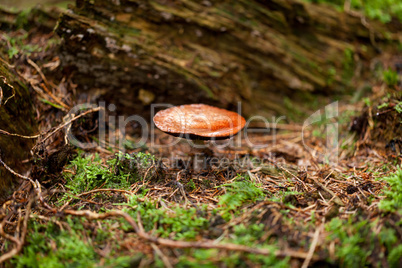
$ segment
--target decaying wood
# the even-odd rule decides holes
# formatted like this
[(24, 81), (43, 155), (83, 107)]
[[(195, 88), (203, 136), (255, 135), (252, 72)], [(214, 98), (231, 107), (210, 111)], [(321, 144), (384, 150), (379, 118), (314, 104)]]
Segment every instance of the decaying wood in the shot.
[(218, 103), (222, 107), (233, 108), (238, 101), (242, 102), (245, 115), (285, 114), (290, 110), (308, 111), (315, 99), (322, 100), (324, 96), (348, 93), (352, 87), (351, 78), (364, 75), (368, 70), (369, 61), (387, 49), (385, 45), (399, 38), (397, 32), (388, 27), (353, 14), (339, 12), (327, 6), (314, 5), (297, 0), (249, 1), (200, 1), (192, 0), (170, 1), (133, 1), (128, 0), (114, 1), (102, 0), (90, 1), (77, 1), (77, 7), (61, 16), (56, 31), (63, 39), (61, 58), (64, 68), (75, 72), (74, 79), (81, 89), (117, 105), (119, 110), (131, 114), (149, 111), (149, 103), (167, 103), (180, 104), (196, 102)]
[[(32, 168), (30, 164), (32, 159), (31, 149), (40, 137), (38, 123), (41, 113), (34, 105), (34, 99), (31, 94), (34, 90), (43, 91), (39, 86), (42, 78), (44, 91), (51, 87), (40, 68), (35, 62), (42, 62), (46, 51), (50, 51), (50, 46), (47, 42), (60, 14), (60, 10), (56, 8), (34, 8), (28, 12), (11, 11), (0, 7), (0, 78), (0, 148), (3, 159), (13, 169), (23, 174)], [(0, 202), (6, 196), (13, 184), (18, 178), (1, 167), (0, 172)], [(35, 71), (41, 79), (35, 80), (24, 66), (28, 65), (33, 69), (33, 75)], [(57, 102), (54, 95), (50, 92), (42, 93), (40, 98), (48, 100), (47, 93), (51, 100)], [(37, 53), (29, 53), (36, 44), (38, 46)], [(17, 50), (17, 55), (10, 56), (10, 49)], [(33, 38), (33, 47), (28, 43), (27, 39)], [(68, 110), (68, 108), (60, 104), (61, 108)], [(47, 33), (47, 39), (42, 36)], [(41, 44), (39, 40), (43, 40)]]
[[(0, 147), (2, 158), (6, 160), (12, 168), (20, 172), (25, 172), (30, 169), (29, 164), (22, 164), (21, 160), (29, 159), (30, 155), (30, 150), (34, 144), (34, 140), (30, 139), (28, 135), (36, 134), (37, 130), (37, 124), (34, 118), (34, 108), (31, 101), (29, 92), (26, 86), (18, 79), (4, 62), (0, 61), (0, 130)], [(0, 200), (8, 191), (15, 180), (14, 176), (2, 167), (0, 167)]]
[(54, 27), (60, 13), (60, 9), (56, 8), (44, 8), (39, 6), (31, 9), (29, 12), (23, 12), (14, 10), (10, 10), (0, 6), (0, 30), (4, 30), (6, 31), (11, 30), (15, 30), (21, 28), (28, 30), (34, 28), (47, 31), (51, 31)]

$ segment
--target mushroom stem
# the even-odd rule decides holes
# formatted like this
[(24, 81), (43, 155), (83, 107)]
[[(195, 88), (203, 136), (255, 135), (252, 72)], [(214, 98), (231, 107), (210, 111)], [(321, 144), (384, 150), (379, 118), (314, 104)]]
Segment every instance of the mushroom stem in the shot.
[[(193, 168), (195, 172), (200, 172), (207, 164), (207, 158), (213, 155), (213, 150), (210, 149), (209, 144), (207, 144), (204, 140), (198, 139), (194, 139), (196, 140), (192, 140), (193, 144), (196, 145), (192, 150), (194, 151), (193, 156)], [(200, 158), (202, 159), (200, 161), (199, 157)]]
[(194, 144), (197, 145), (201, 146), (205, 146), (205, 141), (200, 139), (197, 139), (193, 140)]

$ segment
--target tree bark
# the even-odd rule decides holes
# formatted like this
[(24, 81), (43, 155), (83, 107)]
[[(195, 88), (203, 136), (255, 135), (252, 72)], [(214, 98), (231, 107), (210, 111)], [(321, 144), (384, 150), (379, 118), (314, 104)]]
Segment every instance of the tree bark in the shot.
[(254, 115), (288, 114), (291, 109), (302, 113), (312, 109), (310, 104), (353, 91), (352, 78), (367, 74), (369, 61), (400, 37), (395, 30), (376, 22), (366, 22), (358, 16), (336, 11), (330, 7), (310, 4), (296, 0), (273, 0), (205, 1), (191, 0), (171, 1), (161, 0), (145, 1), (121, 0), (117, 1), (97, 0), (93, 1), (79, 0), (72, 12), (66, 12), (61, 16), (56, 31), (63, 39), (61, 50), (61, 60), (66, 69), (75, 71), (74, 79), (81, 89), (117, 105), (120, 112), (144, 114), (149, 108), (150, 103), (165, 103), (180, 104), (198, 102), (205, 102), (233, 109), (238, 101), (242, 102), (245, 116)]
[[(11, 60), (12, 64), (7, 61), (7, 50), (13, 46), (12, 40), (8, 40), (6, 36), (1, 36), (0, 40), (1, 44), (0, 49), (0, 126), (0, 147), (2, 160), (10, 167), (21, 174), (28, 172), (31, 168), (31, 161), (22, 162), (25, 160), (31, 160), (32, 156), (30, 152), (37, 139), (24, 138), (19, 136), (30, 136), (38, 133), (38, 123), (35, 117), (36, 113), (28, 86), (21, 80), (17, 72), (21, 70), (21, 66), (26, 64), (26, 57), (22, 49), (19, 54), (20, 58)], [(58, 9), (37, 7), (28, 12), (10, 11), (0, 7), (0, 30), (5, 33), (16, 31), (25, 32), (41, 32), (48, 33), (53, 31), (60, 13)], [(0, 164), (0, 202), (14, 188), (11, 187), (19, 180)]]
[[(1, 158), (6, 164), (17, 172), (24, 173), (30, 169), (30, 163), (22, 164), (22, 161), (30, 158), (30, 150), (34, 144), (35, 139), (27, 139), (7, 134), (16, 134), (29, 136), (37, 133), (37, 124), (34, 118), (34, 108), (31, 101), (29, 92), (26, 86), (15, 76), (13, 72), (5, 62), (1, 59), (0, 64), (0, 88), (1, 92), (0, 105), (0, 140)], [(0, 164), (0, 201), (8, 194), (17, 178), (8, 171)]]

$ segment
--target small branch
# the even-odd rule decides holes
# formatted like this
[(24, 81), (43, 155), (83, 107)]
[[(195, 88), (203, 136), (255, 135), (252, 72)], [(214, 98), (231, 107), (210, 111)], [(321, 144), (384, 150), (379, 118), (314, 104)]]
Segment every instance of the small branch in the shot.
[(49, 138), (55, 133), (66, 126), (70, 124), (74, 121), (90, 113), (99, 111), (100, 109), (101, 111), (101, 107), (98, 107), (90, 109), (83, 113), (76, 116), (75, 116), (69, 120), (64, 123), (60, 125), (54, 130), (45, 137), (41, 142), (43, 142), (47, 140)]
[[(3, 83), (8, 85), (12, 90), (12, 95), (10, 96), (5, 100), (3, 105), (7, 105), (6, 104), (11, 98), (15, 97), (15, 90), (13, 86), (11, 84), (7, 83), (7, 78), (3, 76), (0, 76), (0, 78), (4, 79), (3, 80)], [(0, 106), (3, 104), (1, 104), (3, 101), (3, 91), (1, 87), (0, 88)]]
[(32, 204), (33, 203), (33, 199), (31, 199), (28, 203), (25, 213), (24, 220), (23, 218), (22, 232), (19, 239), (10, 235), (5, 233), (4, 230), (5, 219), (1, 222), (0, 227), (0, 235), (16, 244), (15, 248), (14, 248), (8, 252), (0, 256), (0, 264), (12, 258), (16, 255), (20, 253), (24, 245), (27, 232), (28, 221), (30, 217), (30, 213)]
[(153, 243), (151, 243), (151, 246), (155, 252), (161, 259), (165, 266), (165, 267), (169, 268), (173, 268), (173, 267), (169, 260), (157, 246)]
[[(72, 210), (65, 210), (64, 213), (75, 216), (81, 216), (86, 218), (90, 220), (97, 220), (104, 219), (112, 217), (121, 217), (125, 219), (132, 227), (139, 237), (151, 243), (158, 245), (174, 248), (192, 248), (215, 249), (219, 249), (226, 250), (243, 252), (247, 253), (265, 255), (270, 255), (274, 254), (275, 256), (282, 257), (290, 256), (296, 258), (306, 259), (308, 255), (303, 252), (298, 252), (289, 250), (285, 251), (278, 251), (272, 252), (266, 249), (253, 248), (242, 245), (235, 244), (229, 243), (221, 244), (217, 244), (212, 240), (210, 240), (199, 242), (177, 241), (169, 239), (159, 238), (150, 235), (143, 230), (134, 220), (130, 215), (124, 212), (120, 211), (111, 211), (106, 213), (100, 214), (87, 210), (78, 211)], [(137, 216), (140, 221), (139, 214), (137, 215)]]
[(277, 165), (275, 166), (289, 174), (302, 184), (303, 186), (306, 190), (307, 191), (308, 191), (308, 187), (305, 184), (299, 177), (295, 175), (291, 172), (285, 168), (281, 166)]
[(44, 82), (43, 89), (49, 94), (52, 99), (56, 101), (59, 105), (63, 107), (64, 110), (67, 110), (69, 107), (64, 103), (47, 88), (51, 86), (38, 65), (30, 59), (28, 57), (27, 61), (30, 65), (34, 67), (35, 69), (39, 74)]
[(3, 134), (9, 136), (14, 136), (27, 139), (33, 139), (37, 138), (41, 136), (41, 134), (34, 135), (32, 136), (28, 136), (12, 133), (6, 132), (8, 131), (2, 130), (0, 128), (0, 134)]
[(89, 192), (84, 192), (80, 194), (77, 195), (77, 197), (81, 197), (82, 196), (91, 194), (101, 192), (119, 192), (124, 193), (129, 195), (133, 195), (133, 193), (129, 191), (125, 190), (117, 189), (94, 189), (96, 190), (87, 191)]
[(304, 262), (303, 263), (302, 268), (306, 268), (308, 267), (311, 260), (314, 254), (314, 252), (316, 248), (318, 242), (319, 236), (320, 233), (323, 226), (324, 225), (320, 225), (316, 230), (314, 234), (314, 236), (308, 252), (308, 254)]
[[(312, 177), (311, 178), (317, 186), (318, 186), (328, 193), (333, 197), (333, 202), (337, 204), (338, 205), (343, 206), (345, 205), (341, 199), (332, 191), (325, 186), (316, 179), (317, 178)], [(332, 174), (331, 172), (330, 176)]]
[[(50, 138), (50, 137), (64, 127), (70, 124), (74, 121), (90, 113), (99, 111), (101, 108), (102, 107), (97, 107), (88, 110), (72, 118), (64, 123), (60, 125), (45, 137), (41, 142), (43, 142)], [(18, 134), (10, 133), (4, 130), (1, 130), (0, 128), (0, 134), (4, 134), (4, 135), (20, 137), (20, 138), (33, 139), (37, 138), (43, 135), (44, 134), (39, 134), (31, 136), (27, 136)], [(48, 132), (50, 131), (46, 131), (45, 133)]]
[(57, 211), (45, 202), (43, 197), (42, 195), (41, 186), (38, 180), (34, 181), (30, 178), (26, 176), (22, 175), (18, 173), (12, 169), (5, 163), (3, 161), (1, 157), (1, 149), (0, 152), (0, 164), (1, 164), (10, 172), (14, 175), (24, 180), (29, 181), (37, 194), (39, 200), (42, 205), (51, 211)]

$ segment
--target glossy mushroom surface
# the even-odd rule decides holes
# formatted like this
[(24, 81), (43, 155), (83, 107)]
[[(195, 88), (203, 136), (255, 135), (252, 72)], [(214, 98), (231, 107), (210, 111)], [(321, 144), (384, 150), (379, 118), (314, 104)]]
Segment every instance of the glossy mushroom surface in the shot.
[(186, 138), (195, 139), (226, 139), (238, 133), (245, 125), (246, 121), (242, 116), (235, 112), (203, 104), (192, 104), (188, 105), (177, 106), (160, 111), (154, 116), (153, 120), (157, 128), (169, 134)]

